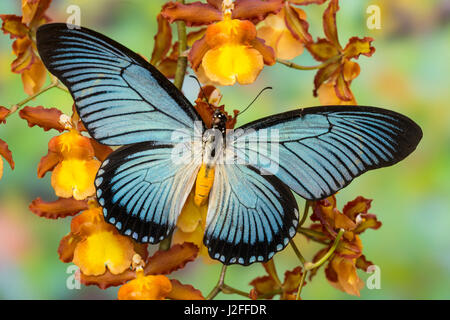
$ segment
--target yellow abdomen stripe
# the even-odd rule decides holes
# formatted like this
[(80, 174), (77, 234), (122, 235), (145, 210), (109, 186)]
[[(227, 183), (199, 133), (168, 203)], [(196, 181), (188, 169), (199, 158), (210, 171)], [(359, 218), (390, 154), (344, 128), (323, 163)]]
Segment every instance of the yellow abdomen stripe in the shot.
[(197, 176), (196, 180), (195, 191), (194, 201), (197, 206), (201, 206), (207, 203), (209, 193), (212, 187), (214, 180), (214, 168), (209, 168), (204, 164), (202, 164)]

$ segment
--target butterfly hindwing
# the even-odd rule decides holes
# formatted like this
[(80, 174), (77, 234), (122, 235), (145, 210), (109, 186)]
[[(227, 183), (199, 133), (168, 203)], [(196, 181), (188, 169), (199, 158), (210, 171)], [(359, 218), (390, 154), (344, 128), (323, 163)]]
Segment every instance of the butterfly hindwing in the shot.
[(97, 190), (97, 198), (104, 211), (105, 221), (114, 225), (121, 233), (132, 237), (139, 242), (152, 243), (157, 243), (167, 236), (173, 229), (186, 199), (193, 187), (200, 160), (194, 157), (188, 161), (173, 161), (174, 145), (162, 145), (147, 143), (140, 143), (120, 148), (112, 153), (103, 163), (97, 174), (95, 182)]
[(215, 179), (210, 195), (204, 240), (211, 257), (220, 261), (225, 264), (232, 264), (236, 263), (246, 265), (259, 261), (267, 261), (277, 252), (283, 249), (295, 234), (298, 223), (298, 207), (292, 192), (279, 179), (272, 175), (263, 176), (253, 167), (235, 164), (217, 164), (215, 171)]
[(91, 136), (103, 144), (112, 145), (123, 145), (147, 141), (170, 143), (174, 128), (186, 128), (193, 129), (194, 121), (201, 121), (194, 108), (179, 90), (162, 74), (140, 56), (118, 43), (101, 34), (85, 28), (73, 29), (62, 23), (54, 23), (41, 26), (37, 32), (37, 45), (39, 53), (47, 69), (67, 86), (72, 95), (80, 117)]
[[(415, 149), (422, 136), (421, 128), (407, 117), (392, 111), (373, 107), (349, 106), (326, 106), (309, 108), (296, 110), (261, 119), (241, 127), (241, 134), (235, 137), (232, 143), (228, 146), (238, 158), (259, 168), (272, 173), (299, 195), (310, 200), (322, 199), (333, 194), (347, 185), (356, 177), (369, 170), (392, 165), (403, 159)], [(276, 145), (277, 154), (267, 154), (261, 146), (262, 141)], [(255, 142), (257, 138), (257, 143), (246, 143), (246, 141)], [(270, 135), (275, 132), (275, 137)]]

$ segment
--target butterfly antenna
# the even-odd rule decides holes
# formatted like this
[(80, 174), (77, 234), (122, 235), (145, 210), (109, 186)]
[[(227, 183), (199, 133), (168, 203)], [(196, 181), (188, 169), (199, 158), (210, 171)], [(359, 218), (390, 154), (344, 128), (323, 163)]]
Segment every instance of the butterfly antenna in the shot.
[(197, 77), (193, 75), (190, 75), (188, 76), (194, 79), (195, 79), (199, 86), (201, 92), (209, 107), (212, 108), (211, 103), (210, 105), (209, 100), (205, 93), (201, 84)]
[(250, 107), (258, 98), (265, 90), (269, 89), (273, 89), (273, 88), (269, 86), (264, 88), (263, 88), (253, 100), (244, 110), (239, 113), (239, 115), (243, 115), (241, 114), (243, 113), (249, 109)]

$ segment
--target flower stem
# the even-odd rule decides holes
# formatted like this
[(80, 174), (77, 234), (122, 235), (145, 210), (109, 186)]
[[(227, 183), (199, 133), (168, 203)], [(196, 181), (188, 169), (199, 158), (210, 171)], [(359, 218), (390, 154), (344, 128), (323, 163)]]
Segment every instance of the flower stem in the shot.
[(225, 275), (227, 267), (226, 265), (223, 265), (222, 268), (218, 282), (216, 285), (208, 295), (206, 298), (206, 300), (211, 300), (216, 297), (218, 293), (222, 290), (224, 283)]
[[(175, 75), (174, 81), (174, 85), (180, 90), (182, 89), (187, 67), (187, 58), (184, 54), (187, 49), (187, 43), (186, 26), (184, 21), (177, 21), (178, 38), (179, 44), (179, 53)], [(177, 0), (178, 3), (184, 4), (185, 0)]]
[(249, 298), (249, 294), (245, 292), (229, 286), (225, 284), (223, 284), (221, 290), (223, 293), (228, 294), (237, 294), (244, 297)]
[(344, 229), (340, 229), (340, 230), (336, 237), (332, 246), (328, 251), (321, 259), (314, 263), (308, 262), (305, 263), (305, 269), (307, 270), (311, 270), (319, 267), (329, 259), (330, 257), (334, 252), (337, 247), (342, 236), (345, 230)]
[(307, 218), (309, 209), (311, 205), (311, 201), (307, 200), (306, 199), (304, 211), (301, 219), (298, 226), (301, 227), (303, 225)]
[(291, 240), (290, 243), (295, 253), (299, 259), (302, 265), (304, 265), (306, 261), (306, 260), (301, 253), (298, 248), (295, 244), (293, 240)]
[(43, 93), (59, 85), (59, 82), (57, 81), (52, 81), (49, 85), (43, 88), (38, 92), (15, 104), (10, 108), (10, 111), (6, 117), (10, 116), (12, 114), (22, 107), (25, 104), (34, 99)]
[(341, 55), (336, 55), (319, 65), (313, 66), (302, 66), (287, 60), (278, 58), (276, 60), (277, 62), (282, 64), (290, 68), (296, 69), (299, 70), (315, 70), (323, 68), (331, 63), (335, 62), (341, 58)]
[(301, 278), (299, 286), (297, 292), (296, 300), (299, 300), (300, 299), (300, 295), (305, 282), (305, 279), (307, 275), (308, 271), (306, 270), (304, 270), (304, 271)]
[(316, 242), (324, 244), (328, 244), (329, 243), (320, 239), (325, 237), (325, 235), (323, 233), (313, 230), (307, 228), (303, 228), (301, 227), (299, 228), (298, 228), (297, 232)]

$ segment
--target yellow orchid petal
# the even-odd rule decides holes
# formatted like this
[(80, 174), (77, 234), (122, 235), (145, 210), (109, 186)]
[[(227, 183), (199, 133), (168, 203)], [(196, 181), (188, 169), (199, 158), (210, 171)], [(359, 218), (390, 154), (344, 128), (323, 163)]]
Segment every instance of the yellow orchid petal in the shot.
[(225, 85), (233, 85), (236, 81), (242, 84), (249, 84), (255, 81), (260, 72), (264, 66), (263, 57), (256, 49), (250, 48), (244, 45), (232, 44), (227, 44), (211, 50), (206, 53), (203, 59), (202, 65), (206, 76), (213, 81)]
[(134, 251), (133, 242), (128, 238), (112, 231), (100, 231), (92, 234), (87, 237), (78, 244), (74, 252), (73, 263), (79, 267), (83, 274), (88, 275), (100, 275), (106, 273), (106, 266), (112, 274), (120, 274), (130, 267)]
[(206, 216), (207, 209), (207, 205), (199, 207), (194, 203), (194, 192), (191, 192), (181, 212), (177, 222), (177, 227), (182, 231), (187, 233), (196, 231), (198, 225), (202, 223), (202, 218)]
[(74, 158), (72, 159), (64, 160), (59, 164), (57, 165), (52, 174), (51, 184), (57, 196), (65, 198), (69, 198), (73, 196), (76, 200), (83, 200), (95, 193), (94, 178), (101, 164), (99, 160), (82, 160)]
[(118, 300), (161, 300), (165, 299), (168, 294), (172, 291), (172, 285), (170, 280), (166, 276), (160, 275), (151, 275), (145, 276), (142, 270), (136, 273), (136, 279), (130, 281), (121, 287), (118, 292)]

